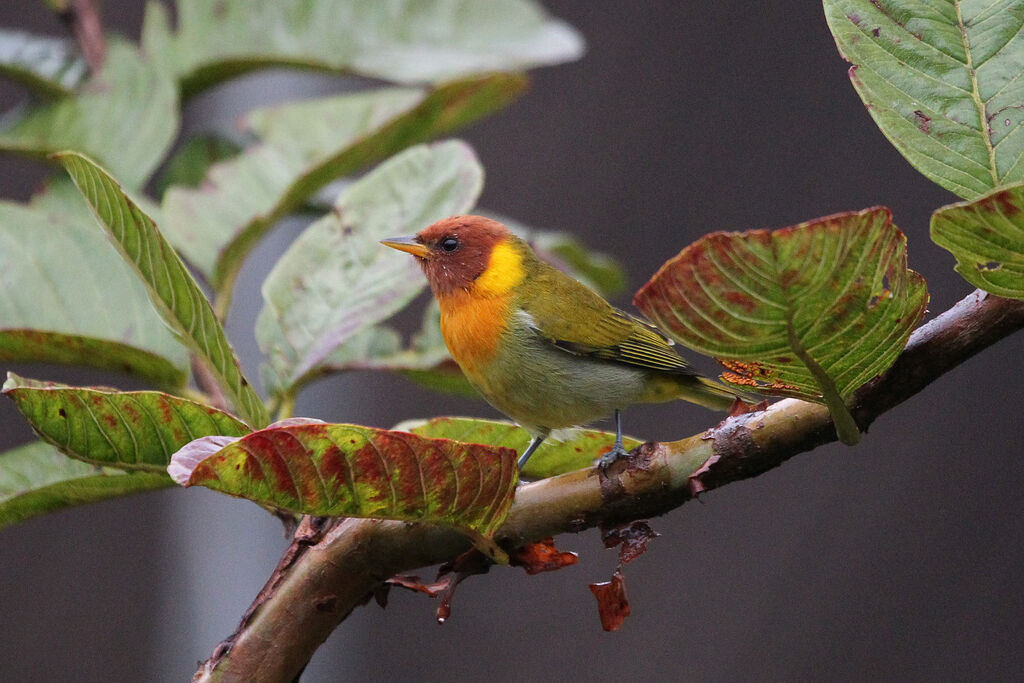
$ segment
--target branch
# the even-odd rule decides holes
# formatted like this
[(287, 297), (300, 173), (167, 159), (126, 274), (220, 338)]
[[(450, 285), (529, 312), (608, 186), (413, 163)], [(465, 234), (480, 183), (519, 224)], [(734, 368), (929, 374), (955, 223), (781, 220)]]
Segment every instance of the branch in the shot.
[(71, 30), (75, 37), (81, 51), (92, 72), (96, 73), (100, 71), (105, 60), (106, 48), (102, 24), (99, 12), (93, 0), (60, 0), (52, 3), (58, 10), (58, 16)]
[[(788, 398), (754, 413), (729, 418), (707, 432), (674, 442), (642, 444), (630, 459), (614, 464), (605, 476), (592, 467), (520, 486), (509, 517), (495, 537), (507, 550), (554, 535), (660, 515), (713, 488), (761, 474), (800, 453), (837, 439), (827, 407)], [(390, 576), (449, 560), (471, 547), (465, 537), (449, 529), (391, 521), (346, 519), (305, 522), (276, 570), (231, 637), (220, 645), (194, 676), (194, 681), (294, 680), (319, 646), (355, 607), (366, 602), (378, 586)], [(952, 368), (1024, 326), (1024, 302), (990, 296), (979, 290), (916, 331), (891, 369), (856, 392), (850, 408), (859, 425), (865, 428), (878, 416), (907, 399)]]

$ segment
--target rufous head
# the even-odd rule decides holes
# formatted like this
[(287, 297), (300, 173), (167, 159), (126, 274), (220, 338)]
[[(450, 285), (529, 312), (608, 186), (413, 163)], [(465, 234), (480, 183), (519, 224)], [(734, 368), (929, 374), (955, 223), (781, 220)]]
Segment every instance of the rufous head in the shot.
[(497, 245), (505, 243), (512, 237), (512, 233), (502, 224), (492, 219), (474, 215), (456, 215), (435, 222), (412, 237), (392, 238), (380, 241), (385, 245), (414, 255), (418, 260), (436, 296), (444, 296), (460, 289), (469, 290), (473, 284), (487, 269), (491, 261), (491, 255)]

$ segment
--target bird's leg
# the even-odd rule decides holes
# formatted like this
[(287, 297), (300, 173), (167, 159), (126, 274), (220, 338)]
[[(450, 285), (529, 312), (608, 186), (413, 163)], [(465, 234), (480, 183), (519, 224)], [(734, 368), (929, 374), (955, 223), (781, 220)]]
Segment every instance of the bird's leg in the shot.
[(602, 470), (606, 469), (620, 457), (626, 456), (627, 452), (624, 447), (622, 435), (620, 410), (616, 408), (615, 413), (616, 437), (612, 449), (600, 458), (598, 465)]
[(539, 447), (546, 437), (542, 435), (538, 436), (534, 436), (527, 448), (519, 458), (517, 463), (519, 471), (521, 471), (536, 449)]

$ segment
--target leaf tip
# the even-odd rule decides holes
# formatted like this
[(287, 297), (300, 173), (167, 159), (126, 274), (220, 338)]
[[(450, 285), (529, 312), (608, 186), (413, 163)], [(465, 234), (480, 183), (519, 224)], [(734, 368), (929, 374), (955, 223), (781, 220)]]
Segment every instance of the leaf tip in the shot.
[(173, 481), (182, 486), (187, 487), (191, 485), (191, 477), (197, 466), (202, 462), (219, 451), (226, 446), (242, 437), (216, 435), (214, 436), (206, 436), (193, 440), (174, 453), (166, 471)]
[(6, 379), (0, 388), (0, 393), (7, 394), (15, 389), (19, 386), (21, 378), (12, 372), (8, 371), (6, 375)]

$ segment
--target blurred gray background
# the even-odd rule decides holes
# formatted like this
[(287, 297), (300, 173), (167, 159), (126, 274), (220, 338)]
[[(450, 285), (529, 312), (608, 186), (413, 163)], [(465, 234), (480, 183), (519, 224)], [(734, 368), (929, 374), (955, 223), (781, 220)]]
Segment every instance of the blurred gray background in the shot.
[[(1024, 441), (1020, 434), (1022, 335), (987, 351), (882, 418), (854, 450), (836, 444), (803, 455), (754, 480), (728, 486), (651, 523), (663, 535), (625, 572), (632, 613), (620, 633), (603, 633), (587, 583), (609, 579), (616, 552), (603, 549), (596, 531), (559, 537), (559, 547), (580, 552), (580, 565), (537, 577), (501, 567), (461, 585), (448, 624), (435, 625), (433, 600), (394, 590), (387, 611), (371, 605), (358, 609), (317, 654), (303, 680), (699, 680), (1014, 679), (1024, 668), (1024, 499)], [(850, 85), (817, 2), (545, 2), (545, 6), (583, 31), (590, 49), (581, 62), (535, 72), (532, 89), (512, 107), (464, 132), (488, 170), (482, 205), (535, 226), (572, 231), (591, 248), (619, 255), (634, 291), (671, 255), (706, 232), (783, 226), (840, 211), (887, 204), (909, 239), (910, 264), (929, 281), (933, 313), (944, 310), (971, 290), (952, 270), (953, 258), (928, 240), (929, 212), (955, 198), (914, 171), (876, 129)], [(286, 547), (279, 524), (253, 505), (202, 490), (168, 490), (41, 517), (0, 532), (0, 681), (185, 681), (235, 625)], [(495, 415), (482, 401), (440, 398), (401, 379), (367, 373), (321, 381), (301, 396), (297, 414), (385, 427), (407, 418), (444, 414)], [(188, 104), (186, 131), (227, 124), (253, 104), (333, 92), (345, 86), (335, 78), (279, 73), (230, 83)], [(252, 376), (259, 364), (250, 326), (259, 307), (258, 282), (300, 225), (289, 224), (267, 239), (241, 280), (229, 331)], [(626, 431), (652, 440), (684, 437), (709, 425), (707, 413), (680, 403), (627, 411)], [(24, 200), (48, 172), (44, 165), (0, 158), (0, 196)], [(37, 0), (0, 3), (0, 25), (58, 34), (62, 29)], [(4, 367), (40, 379), (128, 384), (124, 379), (60, 367)], [(105, 0), (106, 24), (137, 38), (143, 3)], [(10, 403), (2, 400), (0, 443), (5, 448), (32, 438)], [(19, 90), (0, 85), (3, 110), (20, 100)]]

